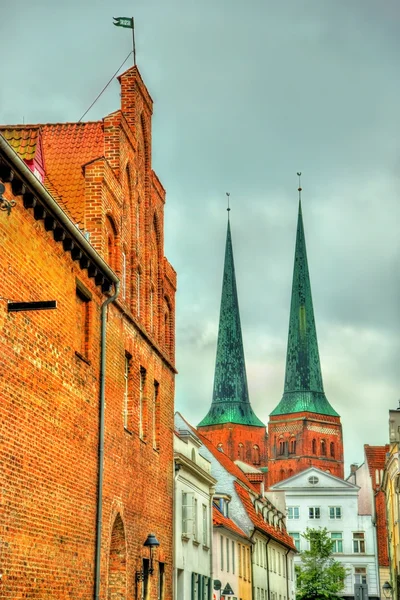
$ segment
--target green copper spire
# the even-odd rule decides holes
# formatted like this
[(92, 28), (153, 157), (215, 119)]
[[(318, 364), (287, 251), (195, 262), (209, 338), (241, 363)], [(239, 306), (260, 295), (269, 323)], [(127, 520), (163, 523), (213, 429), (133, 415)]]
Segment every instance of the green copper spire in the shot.
[(321, 371), (311, 292), (301, 206), (301, 201), (299, 201), (299, 208), (293, 277), (287, 353), (284, 393), (280, 402), (270, 415), (280, 415), (307, 411), (323, 415), (339, 416), (329, 403), (324, 392)]
[(199, 423), (199, 427), (227, 423), (232, 423), (264, 427), (263, 423), (257, 418), (252, 409), (249, 400), (246, 372), (237, 293), (234, 263), (229, 218), (228, 220), (222, 292), (215, 372), (214, 381), (213, 397), (211, 407), (205, 418)]

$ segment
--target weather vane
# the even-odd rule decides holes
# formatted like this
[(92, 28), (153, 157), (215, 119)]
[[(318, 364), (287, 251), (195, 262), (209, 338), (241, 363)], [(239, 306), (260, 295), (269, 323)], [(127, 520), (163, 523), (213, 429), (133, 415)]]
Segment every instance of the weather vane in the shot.
[(229, 202), (230, 200), (230, 193), (228, 192), (226, 192), (227, 200), (228, 204), (227, 209), (228, 213), (228, 217), (229, 217), (229, 213), (231, 209), (230, 208)]
[(302, 173), (301, 172), (297, 172), (297, 175), (299, 179), (299, 185), (298, 189), (299, 195), (299, 202), (301, 199), (301, 193), (302, 189), (301, 184), (301, 177)]

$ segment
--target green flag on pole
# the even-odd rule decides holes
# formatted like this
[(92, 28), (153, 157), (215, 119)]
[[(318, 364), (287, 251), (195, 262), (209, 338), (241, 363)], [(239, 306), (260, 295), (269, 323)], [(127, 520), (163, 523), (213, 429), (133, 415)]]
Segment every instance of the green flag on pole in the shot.
[(134, 26), (133, 21), (133, 17), (113, 17), (114, 22), (113, 23), (114, 25), (122, 27), (129, 28), (133, 29)]

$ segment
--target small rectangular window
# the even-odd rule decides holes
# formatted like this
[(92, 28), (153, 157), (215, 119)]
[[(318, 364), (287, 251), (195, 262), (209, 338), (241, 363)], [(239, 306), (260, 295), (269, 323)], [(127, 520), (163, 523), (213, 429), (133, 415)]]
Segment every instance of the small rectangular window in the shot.
[(288, 509), (288, 519), (299, 519), (299, 507), (297, 506), (289, 506)]
[(222, 572), (224, 569), (224, 549), (223, 536), (220, 536), (220, 566)]
[(232, 573), (235, 574), (235, 543), (236, 542), (232, 541)]
[(296, 548), (300, 553), (300, 533), (298, 532), (289, 532), (289, 534), (293, 539)]
[(356, 532), (354, 533), (353, 534), (353, 552), (356, 553), (365, 553), (365, 541), (364, 532)]
[(198, 542), (198, 501), (196, 497), (194, 500), (194, 507), (193, 526), (193, 539)]
[(320, 507), (309, 507), (309, 519), (320, 519)]
[(341, 532), (332, 532), (331, 535), (331, 540), (333, 541), (333, 545), (332, 552), (335, 553), (343, 553), (343, 536)]
[(329, 507), (329, 518), (332, 519), (341, 519), (342, 517), (342, 511), (340, 506), (332, 506), (334, 507)]

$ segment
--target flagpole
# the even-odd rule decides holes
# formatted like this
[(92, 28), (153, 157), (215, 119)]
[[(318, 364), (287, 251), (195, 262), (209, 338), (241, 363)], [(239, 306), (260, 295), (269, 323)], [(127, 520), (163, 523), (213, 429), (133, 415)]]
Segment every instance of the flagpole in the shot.
[(136, 51), (135, 42), (134, 25), (134, 19), (132, 15), (132, 34), (133, 50), (133, 54), (134, 66), (136, 66)]

